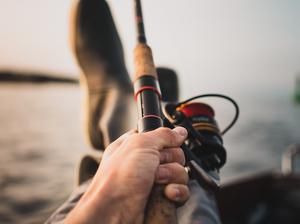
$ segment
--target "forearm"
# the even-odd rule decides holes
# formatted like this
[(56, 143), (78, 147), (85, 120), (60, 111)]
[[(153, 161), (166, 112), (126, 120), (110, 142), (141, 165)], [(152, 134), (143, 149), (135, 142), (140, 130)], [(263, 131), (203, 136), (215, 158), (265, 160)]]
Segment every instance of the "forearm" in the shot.
[(141, 214), (136, 217), (130, 216), (130, 197), (126, 198), (121, 194), (117, 193), (120, 188), (117, 184), (118, 183), (117, 178), (113, 180), (104, 180), (100, 183), (96, 181), (92, 181), (92, 182), (85, 193), (81, 198), (75, 207), (70, 213), (67, 217), (65, 221), (66, 224), (71, 224), (108, 223), (112, 224), (129, 223), (142, 223), (143, 217), (143, 210), (141, 210)]
[[(88, 217), (86, 216), (90, 215), (92, 210), (95, 210), (96, 206), (85, 206), (85, 200), (83, 199), (90, 188), (92, 180), (88, 180), (76, 188), (65, 203), (58, 208), (48, 219), (44, 224), (48, 224), (77, 223), (123, 223), (126, 217), (123, 218), (119, 208), (117, 210), (117, 206), (113, 206), (116, 204), (111, 204), (115, 209), (112, 211), (108, 210), (108, 206), (104, 206), (100, 210), (100, 206), (97, 212), (100, 218), (96, 218)], [(108, 199), (104, 199), (107, 201), (102, 201), (103, 203), (107, 203)]]

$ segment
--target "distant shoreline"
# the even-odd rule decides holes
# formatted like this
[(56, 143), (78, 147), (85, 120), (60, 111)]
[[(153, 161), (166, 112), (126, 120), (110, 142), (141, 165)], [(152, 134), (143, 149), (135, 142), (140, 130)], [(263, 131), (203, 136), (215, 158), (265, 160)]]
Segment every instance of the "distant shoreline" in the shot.
[(38, 84), (55, 83), (73, 84), (77, 84), (79, 83), (78, 79), (65, 77), (59, 77), (46, 74), (32, 73), (10, 72), (12, 71), (0, 71), (0, 83), (7, 83), (5, 82), (14, 83), (34, 83)]

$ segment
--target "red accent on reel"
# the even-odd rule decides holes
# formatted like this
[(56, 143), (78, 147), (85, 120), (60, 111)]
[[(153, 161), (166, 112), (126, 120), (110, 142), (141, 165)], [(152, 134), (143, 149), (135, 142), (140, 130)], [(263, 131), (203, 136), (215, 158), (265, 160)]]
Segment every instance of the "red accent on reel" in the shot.
[(186, 104), (179, 108), (180, 111), (187, 117), (200, 116), (198, 115), (203, 116), (214, 117), (215, 114), (213, 109), (208, 105), (203, 103), (196, 102), (194, 103)]

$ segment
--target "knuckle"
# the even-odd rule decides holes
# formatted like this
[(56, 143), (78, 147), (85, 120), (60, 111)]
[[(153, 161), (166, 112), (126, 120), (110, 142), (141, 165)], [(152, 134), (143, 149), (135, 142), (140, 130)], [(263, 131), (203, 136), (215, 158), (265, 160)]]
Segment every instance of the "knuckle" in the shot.
[(162, 127), (158, 129), (159, 133), (161, 136), (161, 137), (166, 144), (170, 146), (176, 146), (177, 144), (177, 138), (176, 133), (173, 132), (172, 129), (166, 127)]
[(136, 134), (132, 135), (128, 137), (128, 142), (134, 142), (138, 140), (139, 136)]
[(161, 134), (165, 136), (172, 136), (173, 133), (171, 129), (166, 127), (160, 127), (158, 130), (160, 133)]
[(165, 139), (169, 142), (167, 143), (171, 146), (173, 146), (177, 145), (177, 137), (176, 133), (171, 130), (172, 129), (166, 128), (164, 129)]
[(185, 163), (185, 156), (183, 150), (180, 148), (176, 148), (175, 152), (174, 150), (175, 157), (176, 157), (178, 162), (180, 163), (178, 164), (184, 165)]
[(176, 176), (176, 169), (174, 169), (173, 164), (169, 163), (171, 164), (164, 164), (160, 166), (168, 171), (168, 177), (169, 175), (168, 179), (172, 180), (174, 176), (175, 178)]
[(188, 175), (184, 167), (181, 165), (177, 163), (174, 166), (174, 167), (176, 171), (176, 175), (180, 180), (179, 179), (180, 183), (185, 184), (188, 182)]
[(178, 163), (176, 162), (174, 163), (172, 163), (173, 169), (179, 172), (182, 172), (182, 169), (184, 169), (184, 167)]
[(179, 183), (186, 184), (188, 181), (188, 175), (183, 166), (178, 163), (169, 163), (171, 164), (166, 164), (166, 166), (168, 169), (170, 173), (170, 178), (174, 181)]
[(141, 138), (142, 137), (138, 134), (134, 134), (130, 136), (126, 139), (126, 143), (131, 146), (137, 146), (141, 144), (142, 143)]

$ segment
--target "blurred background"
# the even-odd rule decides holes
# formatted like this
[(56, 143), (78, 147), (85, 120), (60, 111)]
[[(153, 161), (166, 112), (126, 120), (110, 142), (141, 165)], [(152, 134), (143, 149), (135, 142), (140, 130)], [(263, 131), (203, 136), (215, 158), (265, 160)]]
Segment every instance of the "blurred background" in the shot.
[[(204, 93), (219, 92), (233, 97), (240, 104), (241, 116), (237, 124), (224, 138), (225, 146), (228, 151), (228, 161), (221, 173), (223, 183), (243, 176), (280, 168), (281, 154), (289, 144), (300, 142), (300, 107), (297, 103), (296, 93), (300, 94), (300, 83), (297, 79), (300, 75), (300, 2), (296, 0), (258, 0), (246, 1), (232, 0), (224, 1), (184, 0), (143, 1), (146, 30), (149, 44), (152, 48), (156, 64), (170, 67), (178, 71), (181, 88), (181, 99)], [(85, 144), (81, 128), (80, 89), (78, 83), (79, 71), (69, 47), (69, 29), (72, 0), (0, 0), (0, 160), (0, 223), (42, 223), (67, 197), (73, 189), (75, 180), (75, 167), (82, 153), (90, 147)], [(129, 71), (133, 72), (133, 56), (132, 51), (135, 45), (135, 35), (134, 18), (132, 1), (109, 0), (109, 2), (122, 39)], [(208, 100), (216, 111), (216, 117), (221, 127), (225, 126), (233, 116), (233, 108), (219, 100)]]

